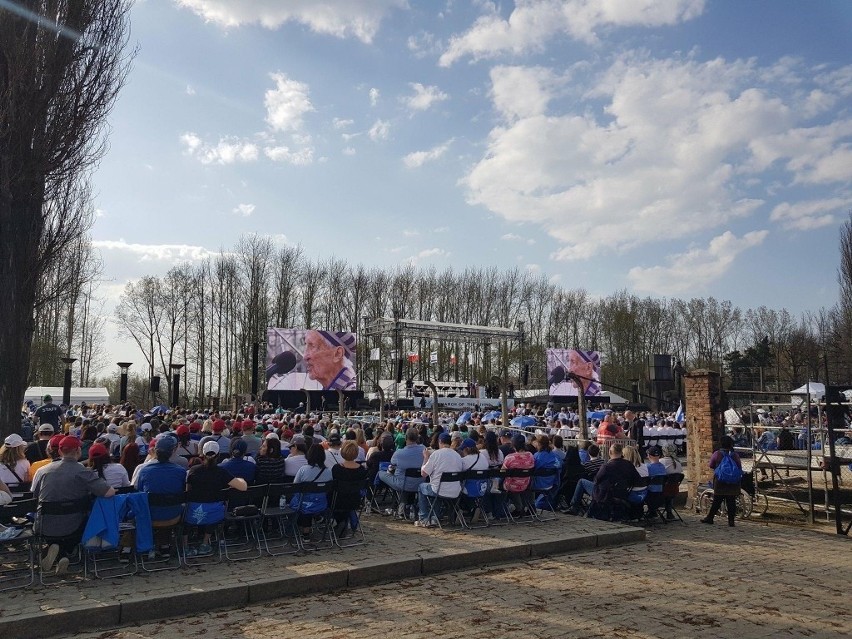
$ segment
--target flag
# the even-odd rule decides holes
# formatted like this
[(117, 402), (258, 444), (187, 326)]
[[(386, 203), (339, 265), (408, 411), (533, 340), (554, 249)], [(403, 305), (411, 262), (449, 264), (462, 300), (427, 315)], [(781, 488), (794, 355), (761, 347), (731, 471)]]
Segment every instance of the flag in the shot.
[(408, 361), (412, 363), (418, 362), (419, 360), (419, 356), (417, 353), (413, 352), (409, 352), (408, 355)]
[(375, 348), (370, 350), (370, 360), (374, 361), (378, 361), (380, 358), (380, 350), (379, 348)]
[(430, 364), (434, 364), (433, 365), (438, 363), (438, 351), (431, 351), (430, 354)]
[(677, 410), (674, 418), (677, 423), (683, 423), (685, 420), (685, 415), (682, 401), (681, 401)]
[(396, 360), (398, 357), (398, 351), (396, 350), (391, 350), (390, 352), (390, 356), (391, 360)]
[(455, 365), (457, 362), (457, 358), (455, 353), (451, 353), (450, 358), (450, 363), (451, 365)]

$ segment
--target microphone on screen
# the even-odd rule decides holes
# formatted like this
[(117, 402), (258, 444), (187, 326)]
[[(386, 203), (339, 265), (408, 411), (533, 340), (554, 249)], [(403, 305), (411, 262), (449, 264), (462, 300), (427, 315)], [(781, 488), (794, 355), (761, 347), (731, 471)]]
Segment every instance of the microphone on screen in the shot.
[(550, 377), (548, 381), (549, 386), (555, 385), (565, 381), (566, 375), (565, 370), (563, 366), (556, 366), (552, 371)]
[(268, 383), (273, 375), (282, 375), (288, 373), (295, 368), (297, 361), (296, 356), (290, 351), (285, 351), (273, 357), (271, 365), (266, 368), (266, 377)]

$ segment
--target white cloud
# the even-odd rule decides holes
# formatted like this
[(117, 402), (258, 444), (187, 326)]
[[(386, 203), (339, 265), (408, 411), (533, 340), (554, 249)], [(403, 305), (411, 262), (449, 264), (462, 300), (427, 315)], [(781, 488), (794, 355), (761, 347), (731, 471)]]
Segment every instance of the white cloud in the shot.
[(416, 58), (421, 58), (439, 53), (444, 45), (436, 38), (434, 34), (425, 31), (421, 31), (409, 36), (407, 40), (407, 47)]
[(378, 103), (380, 96), (380, 92), (378, 88), (372, 87), (369, 91), (369, 98), (371, 106), (375, 107)]
[(356, 149), (352, 147), (345, 147), (342, 151), (343, 154), (349, 156), (354, 156), (356, 153)]
[(307, 165), (312, 163), (314, 159), (314, 149), (310, 147), (306, 147), (297, 149), (292, 149), (284, 145), (279, 145), (264, 148), (264, 154), (270, 159), (276, 162), (284, 162), (299, 166)]
[(270, 77), (275, 83), (275, 88), (266, 91), (264, 101), (267, 111), (266, 121), (273, 131), (299, 131), (303, 125), (303, 115), (314, 110), (308, 96), (309, 88), (307, 84), (291, 79), (285, 74), (280, 72), (270, 73)]
[(831, 198), (829, 199), (791, 203), (785, 202), (776, 206), (771, 213), (770, 220), (781, 223), (783, 228), (789, 230), (811, 230), (834, 224), (838, 219), (837, 214), (841, 214), (852, 207), (852, 199), (844, 198)]
[(196, 91), (195, 88), (190, 85), (187, 85), (185, 89), (185, 93), (190, 96), (192, 96), (196, 95)]
[(548, 41), (563, 34), (583, 42), (596, 43), (598, 29), (612, 27), (652, 27), (670, 25), (697, 17), (703, 12), (704, 0), (631, 0), (627, 2), (576, 0), (516, 0), (512, 13), (505, 19), (489, 5), (486, 14), (479, 17), (467, 32), (453, 37), (440, 59), (440, 65), (447, 67), (463, 57), (472, 55), (473, 59), (491, 58), (504, 53), (519, 54), (542, 51)]
[(419, 235), (419, 231), (412, 229), (405, 229), (402, 231), (402, 235), (406, 237), (414, 237)]
[(249, 217), (254, 211), (256, 207), (254, 204), (248, 203), (241, 203), (231, 211), (235, 214), (239, 215), (243, 217)]
[(509, 233), (502, 235), (500, 239), (506, 241), (518, 241), (522, 240), (522, 236), (512, 233)]
[(137, 257), (139, 262), (145, 262), (149, 261), (177, 263), (185, 261), (195, 261), (202, 260), (218, 254), (201, 246), (181, 244), (151, 244), (129, 243), (122, 239), (117, 240), (93, 240), (92, 244), (95, 248), (105, 251), (118, 251), (125, 255), (132, 255)]
[[(806, 90), (786, 94), (764, 84), (764, 77), (779, 70), (759, 67), (755, 61), (652, 59), (643, 54), (625, 53), (584, 87), (540, 68), (496, 67), (491, 72), (494, 107), (502, 119), (489, 134), (486, 151), (464, 179), (469, 204), (481, 205), (509, 222), (534, 223), (562, 244), (552, 257), (560, 260), (586, 259), (597, 255), (601, 245), (623, 250), (658, 240), (661, 228), (673, 239), (721, 227), (733, 219), (753, 215), (764, 203), (758, 197), (778, 197), (781, 202), (790, 183), (828, 184), (841, 189), (847, 182), (852, 153), (847, 141), (852, 132), (852, 118), (810, 127), (801, 109), (809, 96)], [(806, 83), (809, 79), (802, 70), (788, 82)], [(568, 91), (575, 91), (564, 100), (553, 100)], [(792, 174), (792, 179), (777, 172), (779, 168)]]
[(433, 232), (436, 233), (442, 233), (447, 232), (450, 230), (448, 226), (442, 226), (435, 228)]
[(431, 258), (446, 258), (450, 256), (450, 252), (435, 246), (434, 248), (425, 249), (420, 251), (416, 254), (408, 258), (408, 262), (415, 264)]
[(531, 263), (527, 263), (526, 266), (527, 271), (534, 274), (541, 272), (541, 267), (539, 264)]
[(411, 168), (418, 168), (427, 162), (433, 161), (441, 157), (449, 148), (453, 140), (450, 140), (444, 143), (425, 151), (412, 152), (404, 157), (403, 161), (406, 167)]
[(668, 266), (636, 267), (629, 270), (628, 277), (635, 290), (660, 295), (676, 295), (699, 289), (716, 280), (726, 273), (739, 254), (762, 243), (768, 234), (766, 230), (748, 232), (740, 239), (729, 231), (712, 239), (707, 248), (696, 248), (668, 257)]
[(413, 95), (401, 97), (400, 100), (406, 107), (413, 111), (423, 111), (428, 109), (434, 104), (449, 99), (448, 95), (435, 86), (425, 86), (420, 83), (409, 83), (409, 87), (414, 91)]
[(338, 130), (342, 129), (347, 128), (355, 122), (351, 119), (344, 119), (335, 117), (333, 120), (333, 127)]
[(382, 20), (393, 8), (406, 8), (407, 2), (403, 0), (303, 0), (177, 0), (178, 4), (188, 8), (206, 20), (217, 23), (225, 27), (234, 27), (257, 23), (268, 29), (275, 29), (287, 22), (297, 22), (318, 33), (331, 35), (342, 38), (354, 37), (366, 43), (370, 43), (379, 29)]
[(377, 120), (369, 130), (368, 134), (371, 139), (375, 141), (388, 139), (390, 130), (390, 123), (382, 120)]
[(245, 163), (257, 160), (258, 156), (258, 147), (254, 143), (234, 137), (223, 137), (214, 145), (205, 144), (196, 134), (189, 132), (180, 136), (180, 140), (185, 148), (185, 154), (196, 158), (203, 164), (219, 164), (224, 165), (240, 162)]

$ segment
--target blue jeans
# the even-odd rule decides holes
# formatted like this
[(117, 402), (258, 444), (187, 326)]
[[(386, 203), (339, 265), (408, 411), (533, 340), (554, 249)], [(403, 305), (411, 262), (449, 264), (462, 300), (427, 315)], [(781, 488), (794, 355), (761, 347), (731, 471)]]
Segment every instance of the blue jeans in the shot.
[[(418, 493), (419, 517), (421, 521), (428, 519), (432, 502), (436, 496), (436, 494), (430, 483), (424, 482), (418, 486)], [(440, 504), (436, 502), (434, 513), (433, 513), (435, 517), (440, 517), (440, 513), (439, 510)]]
[(577, 484), (570, 505), (572, 507), (580, 507), (582, 497), (584, 493), (591, 495), (593, 490), (594, 482), (587, 479), (580, 479)]

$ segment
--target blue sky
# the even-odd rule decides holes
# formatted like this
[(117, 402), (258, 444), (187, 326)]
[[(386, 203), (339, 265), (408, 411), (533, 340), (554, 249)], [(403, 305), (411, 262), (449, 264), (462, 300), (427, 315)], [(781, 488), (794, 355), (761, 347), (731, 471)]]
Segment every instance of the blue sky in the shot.
[[(231, 246), (241, 233), (263, 233), (302, 247), (314, 259), (334, 256), (371, 265), (516, 265), (601, 296), (623, 288), (640, 295), (688, 297), (712, 295), (746, 308), (765, 305), (799, 312), (835, 303), (838, 230), (852, 208), (852, 2), (682, 0), (465, 2), (448, 0), (149, 0), (137, 2), (131, 14), (131, 42), (139, 48), (128, 81), (110, 118), (109, 151), (93, 177), (98, 215), (92, 234), (104, 260), (103, 295), (110, 310), (128, 280)], [(111, 326), (107, 342), (112, 359), (137, 356), (132, 346), (119, 343)]]

